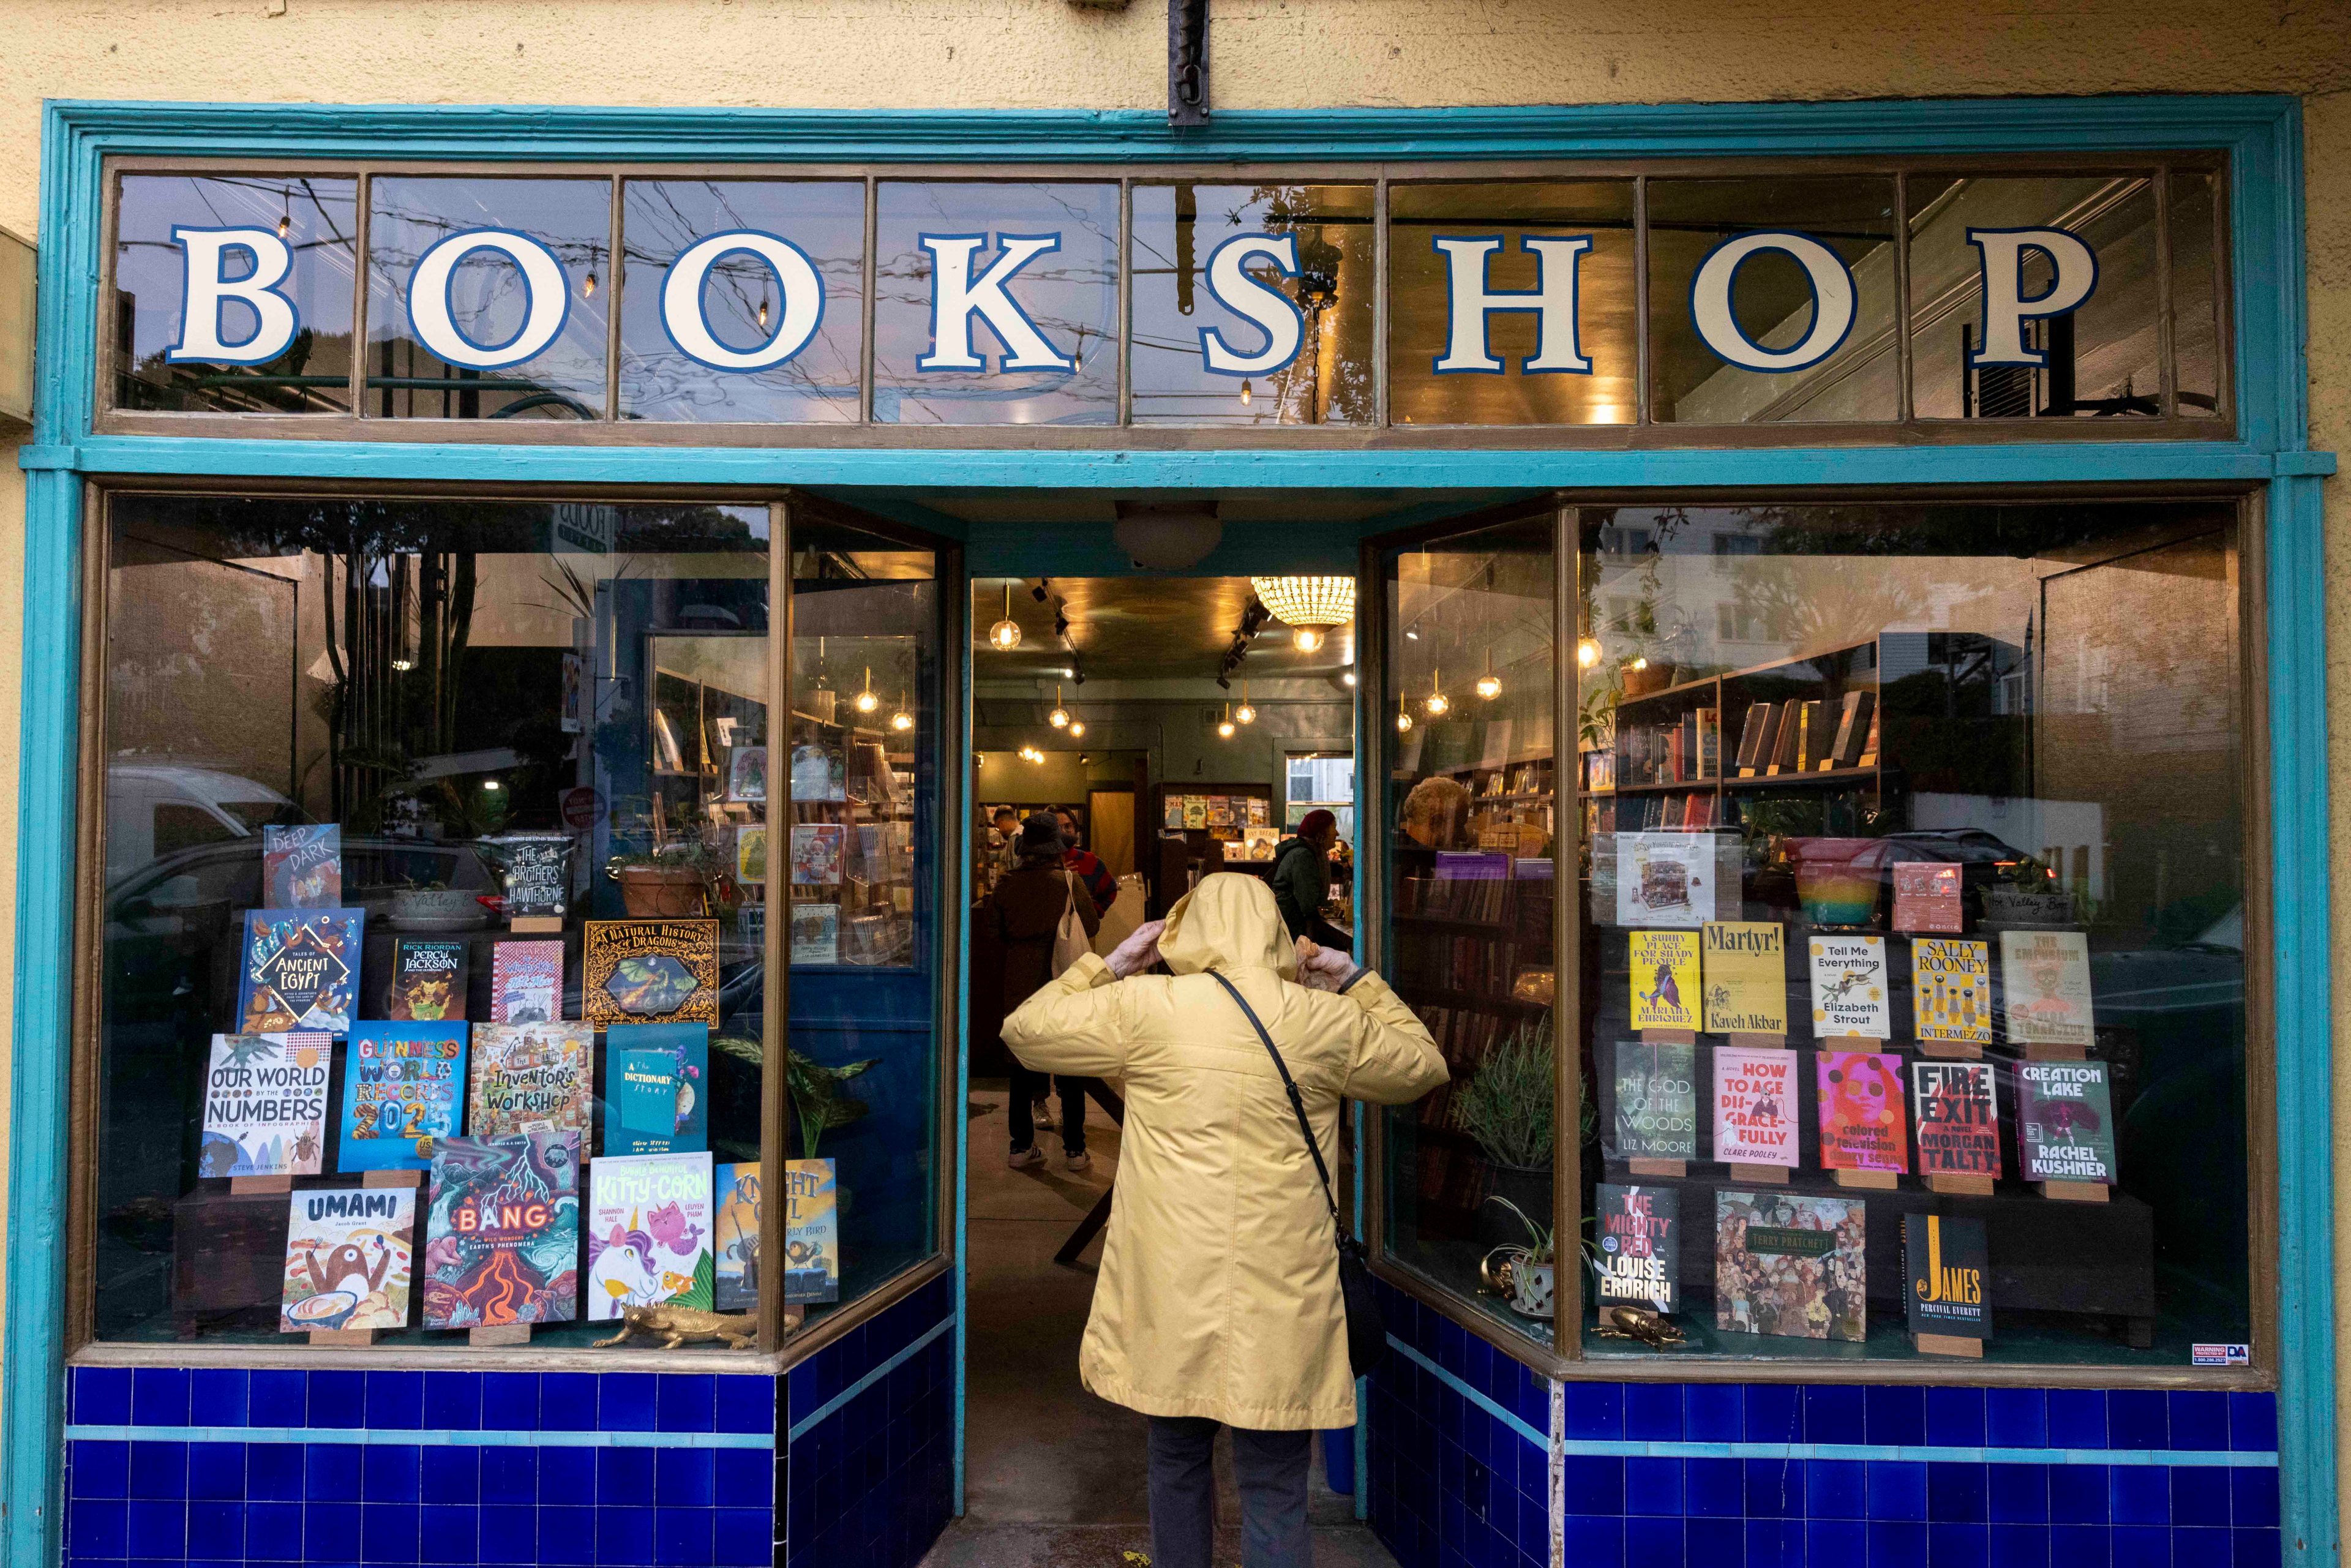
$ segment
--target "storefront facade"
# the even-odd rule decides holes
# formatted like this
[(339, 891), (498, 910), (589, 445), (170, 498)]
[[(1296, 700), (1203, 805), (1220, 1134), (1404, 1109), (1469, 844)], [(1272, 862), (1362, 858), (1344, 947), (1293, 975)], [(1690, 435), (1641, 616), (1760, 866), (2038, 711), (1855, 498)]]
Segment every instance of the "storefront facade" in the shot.
[[(1227, 570), (1356, 577), (1362, 931), (1499, 1121), (1450, 1104), (1358, 1118), (1359, 1205), (1384, 1281), (1393, 1357), (1366, 1387), (1358, 1499), (1400, 1562), (2287, 1561), (2334, 1553), (2333, 1121), (2331, 1020), (2323, 478), (2304, 353), (2304, 111), (2286, 95), (1566, 109), (1253, 110), (1178, 134), (1152, 111), (857, 112), (54, 103), (42, 124), (40, 402), (21, 461), (26, 524), (5, 1421), (12, 1560), (912, 1563), (956, 1506), (961, 1439), (959, 921), (972, 658), (966, 582), (1099, 558), (1106, 540), (966, 521), (956, 498), (1061, 490), (1169, 501), (1378, 493), (1363, 523), (1227, 530)], [(705, 1129), (626, 1143), (609, 1033), (569, 1149), (590, 1291), (605, 1283), (601, 1160), (682, 1149), (777, 1192), (816, 1176), (851, 1195), (821, 1289), (747, 1291), (754, 1347), (597, 1348), (565, 1310), (515, 1343), (436, 1257), (444, 1176), (357, 1180), (359, 1040), (431, 894), (474, 890), (439, 846), (484, 841), (512, 937), (562, 941), (555, 998), (578, 1025), (704, 1024)], [(293, 761), (266, 798), (196, 800), (215, 815), (336, 824), (360, 973), (340, 1027), (240, 988), (244, 911), (279, 901), (203, 884), (209, 837), (151, 800), (244, 747)], [(420, 1301), (367, 1345), (280, 1329), (287, 1205), (327, 1189), (409, 1194)], [(333, 1158), (214, 1165), (189, 1109), (141, 1085), (208, 1071), (210, 1038), (285, 1030), (347, 1036), (317, 1059)], [(1553, 1233), (1631, 1245), (1663, 1214), (1692, 1304), (1678, 1347), (1601, 1334), (1599, 1272), (1561, 1266), (1546, 1318), (1530, 1270), (1496, 1291), (1494, 1193)], [(1903, 1335), (1906, 1218), (1989, 1237), (1990, 1350), (1949, 1356)], [(611, 929), (717, 921), (664, 949), (713, 994), (638, 1007), (594, 967)], [(2095, 1082), (2116, 1136), (2043, 1169), (2011, 1103), (2060, 1078)], [(561, 786), (572, 849), (537, 914), (507, 879), (538, 825), (482, 793)], [(1716, 1017), (1702, 947), (1750, 932), (1785, 965), (1785, 998)], [(768, 831), (768, 755), (794, 841), (860, 863), (807, 930)], [(636, 895), (686, 827), (734, 857), (690, 911)], [(457, 708), (460, 653), (546, 725), (479, 747)], [(1834, 1019), (1800, 940), (1878, 973), (1887, 1005)], [(1828, 1075), (1891, 1075), (1895, 1149), (1874, 1156)], [(1723, 1270), (1729, 1228), (1825, 1288)], [(1958, 965), (1982, 1006), (1930, 1005), (1922, 956)], [(274, 650), (213, 682), (195, 631)], [(738, 1245), (787, 1257), (782, 1206), (754, 1204)]]

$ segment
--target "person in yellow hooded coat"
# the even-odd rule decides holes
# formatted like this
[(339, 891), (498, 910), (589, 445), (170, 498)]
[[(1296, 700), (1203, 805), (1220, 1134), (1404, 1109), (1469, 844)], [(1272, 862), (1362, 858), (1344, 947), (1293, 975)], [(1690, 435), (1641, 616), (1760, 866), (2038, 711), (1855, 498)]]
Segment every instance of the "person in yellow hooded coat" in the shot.
[[(1106, 959), (1088, 954), (1006, 1019), (1003, 1040), (1031, 1071), (1124, 1079), (1127, 1103), (1112, 1217), (1080, 1362), (1083, 1385), (1102, 1397), (1149, 1416), (1154, 1568), (1207, 1568), (1214, 1509), (1211, 1452), (1217, 1426), (1230, 1427), (1243, 1507), (1246, 1568), (1305, 1568), (1307, 1469), (1312, 1431), (1352, 1426), (1356, 1415), (1331, 1213), (1277, 1069), (1246, 1015), (1208, 970), (1226, 976), (1266, 1026), (1300, 1089), (1329, 1166), (1337, 1170), (1340, 1101), (1408, 1103), (1445, 1083), (1448, 1073), (1429, 1032), (1383, 980), (1341, 953), (1290, 940), (1272, 894), (1258, 877), (1224, 873), (1207, 877), (1160, 921), (1143, 925)], [(1171, 975), (1141, 973), (1163, 960)]]

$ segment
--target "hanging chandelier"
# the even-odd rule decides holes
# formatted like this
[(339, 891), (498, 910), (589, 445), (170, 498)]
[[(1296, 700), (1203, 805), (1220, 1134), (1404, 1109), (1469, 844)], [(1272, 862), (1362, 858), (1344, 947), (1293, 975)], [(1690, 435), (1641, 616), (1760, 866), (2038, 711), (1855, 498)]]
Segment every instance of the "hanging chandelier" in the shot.
[(1331, 630), (1353, 621), (1356, 585), (1350, 576), (1250, 578), (1251, 588), (1273, 617), (1294, 628), (1296, 648), (1309, 653), (1321, 650)]
[(1011, 590), (1008, 582), (1004, 591), (1003, 617), (987, 630), (987, 639), (991, 646), (1001, 652), (1009, 652), (1019, 647), (1022, 640), (1022, 632), (1019, 623), (1011, 618)]

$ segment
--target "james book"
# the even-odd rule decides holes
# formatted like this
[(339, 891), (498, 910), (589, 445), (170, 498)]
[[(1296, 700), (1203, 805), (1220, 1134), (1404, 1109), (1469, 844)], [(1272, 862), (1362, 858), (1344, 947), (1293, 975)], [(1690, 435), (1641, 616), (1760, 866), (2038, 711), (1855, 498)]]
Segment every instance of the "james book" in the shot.
[(1799, 1157), (1797, 1053), (1791, 1050), (1770, 1049), (1742, 1051), (1721, 1045), (1714, 1049), (1714, 1159), (1720, 1162), (1795, 1167)]
[(209, 1177), (317, 1174), (320, 1171), (333, 1037), (312, 1031), (282, 1035), (214, 1035), (204, 1092), (204, 1128), (198, 1175)]
[(340, 1035), (350, 1030), (360, 969), (364, 912), (358, 909), (266, 909), (246, 911), (238, 996), (239, 1033), (251, 1034), (311, 1030)]
[(503, 941), (494, 945), (490, 1022), (501, 1024), (546, 1023), (561, 1019), (563, 1006), (564, 943), (558, 941)]
[(1702, 1028), (1708, 1032), (1743, 1032), (1782, 1034), (1787, 1032), (1785, 953), (1782, 928), (1777, 922), (1709, 922), (1700, 929), (1704, 1004)]
[(578, 1134), (568, 1132), (540, 1132), (491, 1139), (455, 1137), (444, 1141), (432, 1161), (423, 1317), (426, 1329), (446, 1330), (572, 1321), (577, 1316), (580, 1168)]
[(1865, 1205), (1858, 1199), (1723, 1189), (1716, 1193), (1716, 1327), (1722, 1332), (1856, 1342), (1866, 1339)]
[(603, 1157), (590, 1161), (589, 1179), (587, 1320), (617, 1320), (624, 1307), (668, 1304), (710, 1311), (714, 1297), (714, 1258), (711, 1223), (712, 1161), (707, 1152)]
[(1982, 1341), (1991, 1338), (1987, 1231), (1980, 1221), (1927, 1213), (1905, 1214), (1902, 1231), (1909, 1288), (1907, 1294), (1907, 1324), (1911, 1333), (1950, 1335)]
[(1598, 1234), (1596, 1269), (1599, 1302), (1645, 1305), (1666, 1314), (1679, 1310), (1678, 1257), (1681, 1239), (1677, 1193), (1673, 1188), (1600, 1184), (1595, 1188)]
[(2017, 1064), (2019, 1158), (2021, 1176), (2029, 1181), (2051, 1180), (2113, 1185), (2116, 1181), (2113, 1113), (2106, 1064), (2101, 1061), (2026, 1061)]
[(1994, 1070), (1991, 1062), (1921, 1061), (1913, 1063), (1918, 1172), (1921, 1176), (1950, 1175), (1997, 1178), (2001, 1171)]
[(459, 1133), (464, 1108), (469, 1026), (462, 1023), (402, 1023), (365, 1021), (353, 1025), (347, 1048), (339, 1169), (345, 1172), (387, 1169), (425, 1169), (431, 1165), (437, 1144)]
[(593, 1030), (582, 1022), (481, 1025), (473, 1030), (471, 1088), (468, 1129), (475, 1136), (503, 1136), (531, 1131), (567, 1130), (581, 1134), (583, 1145), (590, 1129), (591, 1109), (590, 1070)]
[(291, 1195), (281, 1301), (280, 1332), (402, 1329), (408, 1325), (412, 1295), (416, 1197), (413, 1187), (305, 1188)]
[(342, 904), (340, 827), (333, 824), (263, 827), (264, 900), (273, 909), (332, 909)]
[(1910, 1168), (1903, 1079), (1899, 1059), (1888, 1053), (1822, 1051), (1815, 1057), (1821, 1164), (1823, 1168), (1904, 1173)]
[(1697, 1157), (1696, 1121), (1698, 1113), (1696, 1046), (1688, 1044), (1659, 1044), (1622, 1040), (1614, 1046), (1615, 1095), (1614, 1144), (1609, 1157), (1692, 1160)]
[(715, 1025), (718, 1019), (718, 924), (715, 919), (588, 921), (585, 929), (582, 993), (583, 1019), (598, 1026), (695, 1021)]
[(392, 975), (384, 1002), (384, 1017), (392, 1021), (411, 1022), (462, 1021), (465, 1019), (468, 974), (468, 946), (464, 941), (402, 937), (394, 941)]
[(708, 1026), (698, 1022), (658, 1025), (619, 1025), (605, 1030), (603, 1071), (606, 1113), (603, 1149), (606, 1155), (643, 1155), (693, 1152), (706, 1148), (708, 1053)]

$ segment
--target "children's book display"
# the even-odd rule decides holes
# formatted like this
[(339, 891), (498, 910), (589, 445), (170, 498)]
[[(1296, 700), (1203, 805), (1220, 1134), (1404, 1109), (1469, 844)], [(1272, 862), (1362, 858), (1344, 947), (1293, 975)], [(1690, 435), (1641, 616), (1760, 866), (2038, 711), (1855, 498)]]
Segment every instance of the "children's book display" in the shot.
[(498, 1329), (573, 1320), (578, 1294), (580, 1137), (571, 1132), (539, 1132), (498, 1138), (454, 1137), (444, 1140), (432, 1159), (423, 1319), (427, 1330)]
[(749, 1311), (757, 1308), (760, 1288), (759, 1241), (762, 1220), (762, 1179), (757, 1163), (716, 1164), (713, 1171), (714, 1228), (714, 1306), (720, 1312)]
[(705, 1311), (713, 1307), (712, 1157), (705, 1152), (636, 1155), (607, 1155), (590, 1161), (588, 1321), (614, 1321), (625, 1307), (672, 1304)]
[(409, 1320), (417, 1197), (413, 1187), (362, 1186), (305, 1189), (292, 1197), (286, 1249), (280, 1332), (344, 1334), (405, 1328)]
[(404, 1024), (368, 1020), (352, 1026), (347, 1048), (340, 1169), (347, 1172), (395, 1169), (423, 1170), (431, 1165), (436, 1142), (458, 1133), (465, 1109), (468, 1026), (462, 1024)]
[(238, 1031), (246, 1035), (310, 1030), (339, 1035), (348, 1031), (354, 1015), (362, 946), (363, 911), (355, 909), (255, 909), (246, 913), (237, 1000)]
[(234, 1178), (319, 1174), (324, 1145), (324, 1125), (333, 1037), (323, 1033), (298, 1032), (281, 1035), (214, 1035), (205, 1087), (199, 1175)]
[(787, 1251), (783, 1292), (787, 1304), (829, 1302), (838, 1300), (841, 1260), (836, 1200), (837, 1179), (835, 1163), (829, 1159), (798, 1159), (786, 1162), (787, 1197), (786, 1224)]
[(491, 1022), (501, 1024), (547, 1023), (561, 1019), (563, 1007), (564, 945), (559, 941), (502, 941), (494, 946)]
[(469, 962), (467, 944), (462, 941), (402, 937), (394, 943), (392, 977), (385, 997), (383, 1018), (393, 1021), (414, 1022), (457, 1021), (465, 1019)]
[(582, 1009), (585, 1020), (600, 1026), (688, 1021), (718, 1023), (718, 923), (713, 919), (587, 921), (583, 956)]
[(559, 1022), (477, 1026), (473, 1031), (472, 1049), (474, 1058), (467, 1128), (475, 1136), (502, 1136), (534, 1131), (569, 1130), (586, 1136), (590, 1130), (591, 1103), (590, 1070), (594, 1030), (583, 1023)]
[(708, 1026), (700, 1023), (654, 1025), (618, 1025), (605, 1030), (604, 1083), (607, 1115), (604, 1145), (608, 1155), (649, 1155), (701, 1150), (706, 1146)]

